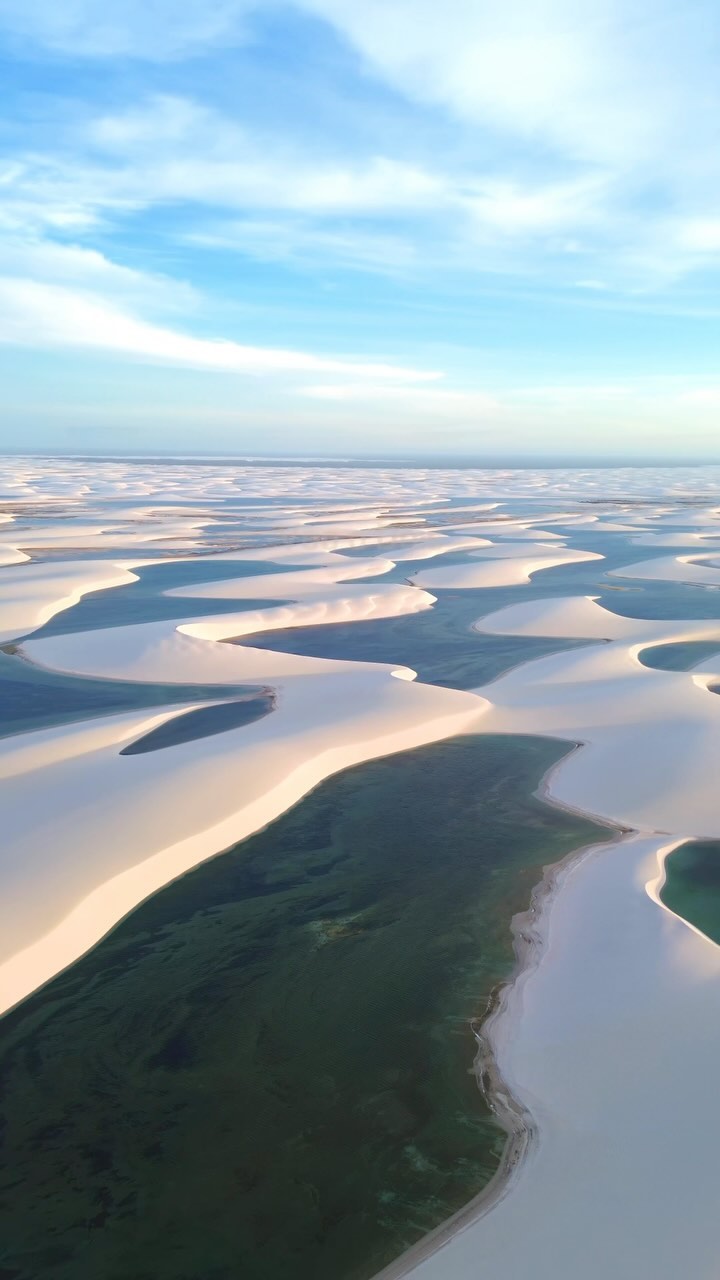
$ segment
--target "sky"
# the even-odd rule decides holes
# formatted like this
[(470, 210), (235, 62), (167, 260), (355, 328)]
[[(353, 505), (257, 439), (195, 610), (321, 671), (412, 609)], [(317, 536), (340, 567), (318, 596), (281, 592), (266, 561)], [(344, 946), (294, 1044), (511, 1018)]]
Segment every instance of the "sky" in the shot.
[(182, 0), (0, 0), (0, 56), (4, 106), (0, 131), (0, 448), (29, 450), (424, 456), (720, 458), (720, 75), (720, 11), (715, 0), (503, 0)]

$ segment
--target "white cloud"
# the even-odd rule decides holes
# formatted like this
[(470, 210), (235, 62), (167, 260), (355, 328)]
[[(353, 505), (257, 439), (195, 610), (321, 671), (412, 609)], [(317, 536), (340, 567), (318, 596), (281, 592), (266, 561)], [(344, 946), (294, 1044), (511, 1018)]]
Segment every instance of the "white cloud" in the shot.
[(297, 351), (251, 346), (224, 339), (198, 338), (136, 318), (128, 311), (99, 297), (51, 284), (7, 276), (0, 278), (0, 342), (20, 345), (74, 347), (106, 350), (149, 361), (250, 374), (325, 374), (377, 379), (420, 381), (437, 379), (441, 374), (389, 364), (330, 358)]
[(377, 74), (420, 101), (437, 103), (464, 120), (491, 126), (547, 144), (591, 163), (645, 162), (666, 156), (681, 135), (697, 154), (714, 130), (712, 110), (720, 99), (715, 62), (706, 32), (714, 11), (707, 5), (695, 5), (691, 19), (683, 8), (666, 9), (653, 0), (637, 0), (631, 7), (623, 0), (597, 0), (590, 9), (584, 0), (510, 0), (501, 6), (488, 0), (447, 0), (441, 7), (433, 0), (302, 0), (304, 7), (326, 18), (352, 43)]
[(604, 220), (608, 181), (599, 176), (583, 176), (576, 180), (559, 183), (522, 184), (505, 180), (490, 180), (467, 192), (464, 198), (465, 207), (477, 225), (507, 236), (532, 235), (591, 226)]
[[(302, 119), (269, 133), (186, 96), (133, 93), (133, 105), (59, 123), (55, 151), (28, 148), (0, 163), (0, 224), (11, 238), (0, 265), (38, 280), (102, 292), (144, 313), (148, 297), (156, 307), (195, 306), (191, 289), (132, 273), (79, 244), (49, 250), (47, 236), (81, 238), (148, 210), (181, 209), (165, 243), (233, 249), (262, 261), (411, 275), (484, 272), (523, 278), (526, 286), (574, 289), (578, 302), (616, 305), (618, 294), (665, 288), (720, 257), (720, 157), (711, 134), (720, 105), (720, 86), (707, 50), (703, 1), (690, 13), (660, 9), (656, 0), (598, 0), (591, 12), (581, 0), (449, 0), (439, 8), (434, 0), (288, 0), (298, 10), (326, 20), (356, 51), (368, 71), (426, 109), (414, 129), (376, 131), (377, 150), (335, 132), (332, 119), (304, 135)], [(179, 8), (168, 0), (128, 0), (122, 7), (93, 0), (0, 0), (0, 20), (11, 34), (75, 56), (179, 57), (248, 38), (260, 14), (271, 36), (283, 14), (266, 0), (189, 0)], [(189, 68), (182, 84), (197, 85)]]
[(140, 271), (112, 261), (96, 249), (76, 244), (57, 242), (37, 234), (7, 235), (0, 239), (0, 274), (99, 292), (106, 298), (143, 307), (152, 306), (163, 311), (187, 310), (198, 305), (198, 295), (189, 285), (164, 275)]
[(421, 265), (420, 253), (409, 236), (371, 231), (355, 227), (315, 224), (306, 217), (281, 218), (277, 217), (212, 220), (205, 228), (185, 235), (184, 242), (212, 249), (230, 249), (264, 262), (295, 262), (307, 267), (327, 266), (359, 269), (394, 274)]
[(324, 215), (348, 213), (357, 215), (403, 211), (413, 213), (447, 203), (453, 195), (445, 177), (413, 164), (380, 154), (340, 160), (309, 153), (278, 138), (260, 138), (226, 116), (188, 99), (158, 94), (127, 111), (92, 120), (83, 139), (95, 152), (95, 168), (85, 162), (87, 175), (108, 197), (141, 203), (180, 199), (232, 209), (278, 209)]
[[(661, 6), (656, 0), (598, 0), (589, 7), (585, 0), (449, 0), (440, 7), (434, 0), (298, 0), (307, 10), (325, 18), (356, 51), (371, 72), (403, 95), (454, 120), (466, 154), (488, 157), (488, 172), (464, 187), (484, 243), (495, 234), (504, 250), (511, 235), (523, 254), (531, 238), (545, 237), (550, 255), (575, 252), (587, 259), (587, 276), (619, 289), (664, 288), (720, 253), (720, 234), (714, 212), (720, 203), (720, 160), (715, 125), (720, 112), (720, 86), (712, 37), (718, 18), (712, 0), (698, 0), (690, 8)], [(556, 259), (547, 265), (557, 282), (571, 284)], [(565, 249), (550, 237), (568, 232)]]
[[(717, 171), (714, 122), (720, 105), (720, 93), (712, 40), (716, 14), (711, 0), (699, 0), (690, 8), (661, 6), (656, 0), (596, 0), (590, 8), (585, 0), (448, 0), (441, 6), (434, 0), (288, 0), (288, 6), (327, 21), (350, 44), (373, 72), (411, 99), (442, 108), (464, 123), (497, 132), (501, 146), (516, 137), (592, 168), (598, 166), (663, 179), (693, 176), (699, 156)], [(264, 0), (128, 0), (121, 4), (89, 0), (0, 0), (0, 24), (9, 35), (33, 45), (73, 56), (172, 60), (251, 40), (259, 19), (282, 21), (282, 8)]]
[(187, 56), (214, 45), (240, 42), (245, 36), (243, 17), (248, 10), (256, 7), (252, 0), (146, 0), (123, 0), (119, 3), (106, 0), (0, 0), (0, 22), (6, 31), (19, 38), (48, 49), (81, 57), (116, 57), (125, 55), (148, 60), (169, 61)]
[(720, 217), (693, 217), (680, 222), (675, 229), (674, 239), (678, 247), (692, 253), (716, 255), (720, 254)]
[[(383, 154), (342, 158), (304, 150), (289, 142), (255, 136), (226, 116), (192, 100), (156, 94), (127, 110), (92, 118), (66, 140), (73, 159), (33, 154), (6, 167), (1, 224), (17, 235), (28, 228), (81, 233), (100, 223), (150, 207), (181, 203), (195, 210), (195, 225), (183, 236), (197, 244), (233, 245), (266, 261), (311, 254), (332, 263), (395, 271), (399, 265), (435, 265), (456, 257), (464, 269), (482, 264), (483, 249), (598, 227), (606, 217), (607, 194), (601, 177), (554, 182), (512, 180), (474, 171), (431, 168)], [(383, 228), (367, 225), (383, 218)]]

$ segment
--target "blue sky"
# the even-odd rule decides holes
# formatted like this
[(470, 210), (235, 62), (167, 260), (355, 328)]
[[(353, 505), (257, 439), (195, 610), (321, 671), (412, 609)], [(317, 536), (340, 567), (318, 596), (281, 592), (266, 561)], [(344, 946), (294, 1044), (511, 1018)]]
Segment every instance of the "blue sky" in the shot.
[(0, 137), (0, 364), (4, 447), (304, 453), (420, 453), (719, 457), (720, 109), (720, 16), (714, 2), (669, 6), (659, 0), (444, 0), (183, 0), (0, 0), (0, 51), (5, 102)]

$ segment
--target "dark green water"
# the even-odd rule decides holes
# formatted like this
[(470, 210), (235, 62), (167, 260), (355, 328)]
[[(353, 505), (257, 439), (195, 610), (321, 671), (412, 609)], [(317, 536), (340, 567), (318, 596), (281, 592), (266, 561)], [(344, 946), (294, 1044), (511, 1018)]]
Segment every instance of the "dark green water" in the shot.
[(120, 751), (119, 755), (132, 755), (143, 754), (211, 736), (249, 724), (269, 713), (272, 708), (272, 698), (269, 693), (245, 697), (194, 709), (161, 724)]
[(476, 1046), (468, 1024), (513, 965), (509, 921), (526, 906), (541, 867), (607, 832), (532, 798), (540, 777), (566, 750), (541, 738), (478, 738), (451, 741), (366, 764), (329, 780), (272, 826), (166, 888), (128, 917), (105, 941), (0, 1023), (3, 1157), (0, 1276), (23, 1280), (364, 1280), (485, 1186), (498, 1164), (504, 1140), (488, 1112), (470, 1072)]
[(698, 841), (685, 844), (670, 855), (665, 863), (666, 881), (660, 895), (662, 900), (669, 908), (699, 929), (715, 942), (720, 944), (720, 841)]
[(192, 701), (203, 701), (243, 695), (263, 696), (252, 686), (238, 686), (158, 684), (106, 679), (95, 679), (66, 675), (41, 668), (13, 654), (0, 650), (0, 736), (67, 723), (112, 713)]

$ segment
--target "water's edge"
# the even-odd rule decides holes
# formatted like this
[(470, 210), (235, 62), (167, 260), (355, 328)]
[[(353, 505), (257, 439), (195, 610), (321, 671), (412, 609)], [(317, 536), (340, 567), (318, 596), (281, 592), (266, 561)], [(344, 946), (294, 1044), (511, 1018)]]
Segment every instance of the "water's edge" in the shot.
[(534, 794), (550, 807), (588, 819), (608, 828), (613, 837), (606, 842), (586, 844), (572, 851), (557, 862), (544, 867), (542, 878), (533, 889), (527, 909), (513, 916), (510, 922), (515, 960), (512, 973), (491, 992), (485, 1014), (470, 1023), (478, 1045), (472, 1069), (481, 1092), (499, 1127), (505, 1130), (507, 1139), (500, 1164), (489, 1183), (461, 1209), (375, 1275), (374, 1280), (404, 1280), (422, 1262), (437, 1253), (457, 1236), (487, 1214), (511, 1192), (515, 1180), (527, 1167), (539, 1143), (539, 1131), (531, 1113), (513, 1093), (499, 1066), (494, 1045), (494, 1030), (508, 1015), (509, 996), (536, 971), (547, 949), (551, 912), (565, 879), (587, 860), (615, 846), (635, 832), (557, 800), (549, 791), (550, 778), (583, 743), (574, 741), (568, 752), (547, 771)]

